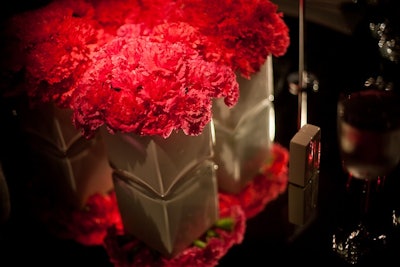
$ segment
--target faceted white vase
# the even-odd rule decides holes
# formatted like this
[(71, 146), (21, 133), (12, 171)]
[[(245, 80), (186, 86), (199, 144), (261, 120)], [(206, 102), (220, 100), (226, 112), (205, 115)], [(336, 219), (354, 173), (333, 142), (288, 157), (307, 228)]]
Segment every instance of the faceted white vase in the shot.
[(73, 126), (71, 118), (72, 111), (68, 109), (61, 109), (50, 103), (31, 108), (23, 109), (19, 115), (21, 123), (21, 128), (27, 141), (29, 157), (32, 162), (33, 169), (31, 173), (33, 176), (34, 189), (39, 192), (32, 192), (38, 194), (42, 197), (48, 198), (49, 203), (58, 203), (53, 206), (59, 205), (66, 206), (78, 209), (84, 207), (86, 202), (91, 195), (98, 193), (107, 194), (113, 189), (112, 176), (112, 171), (109, 165), (107, 156), (102, 138), (100, 134), (89, 140), (83, 137), (79, 131)]
[(139, 136), (134, 134), (124, 133), (109, 134), (103, 129), (110, 162), (114, 170), (113, 177), (117, 201), (125, 232), (131, 234), (162, 254), (167, 257), (173, 257), (182, 251), (203, 234), (213, 225), (218, 218), (218, 194), (215, 170), (215, 165), (211, 160), (213, 155), (214, 135), (213, 123), (209, 123), (199, 136), (188, 136), (181, 132), (172, 133), (169, 137), (165, 139), (159, 136)]
[(270, 154), (270, 149), (274, 136), (275, 116), (273, 102), (273, 83), (272, 60), (271, 56), (269, 56), (259, 72), (253, 75), (250, 80), (245, 79), (241, 77), (237, 78), (239, 85), (240, 94), (238, 103), (232, 108), (228, 108), (220, 98), (213, 103), (213, 118), (215, 125), (216, 138), (215, 155), (214, 160), (218, 166), (217, 177), (219, 189), (226, 192), (235, 194), (240, 192), (259, 171), (263, 164), (267, 161)]

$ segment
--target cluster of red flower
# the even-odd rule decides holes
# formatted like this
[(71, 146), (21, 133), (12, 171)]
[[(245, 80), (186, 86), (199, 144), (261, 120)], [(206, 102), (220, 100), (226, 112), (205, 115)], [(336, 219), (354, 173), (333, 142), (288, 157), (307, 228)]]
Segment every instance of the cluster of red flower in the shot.
[(269, 54), (279, 56), (284, 54), (289, 44), (288, 29), (276, 5), (268, 0), (224, 0), (220, 1), (148, 0), (144, 1), (132, 0), (56, 0), (40, 8), (11, 17), (7, 33), (12, 57), (5, 66), (19, 77), (23, 76), (21, 87), (33, 102), (53, 101), (61, 107), (71, 108), (74, 112), (73, 121), (76, 127), (82, 130), (89, 139), (101, 125), (106, 125), (110, 131), (132, 132), (142, 135), (160, 135), (167, 138), (172, 131), (182, 129), (187, 135), (198, 135), (211, 119), (212, 98), (224, 98), (227, 106), (234, 106), (239, 96), (239, 90), (235, 75), (241, 75), (248, 78), (260, 68)]

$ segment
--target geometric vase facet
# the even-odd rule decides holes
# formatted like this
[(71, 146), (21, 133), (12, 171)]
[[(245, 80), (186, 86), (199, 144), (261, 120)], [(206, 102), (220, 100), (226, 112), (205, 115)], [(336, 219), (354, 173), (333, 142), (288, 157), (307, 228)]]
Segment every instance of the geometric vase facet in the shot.
[(187, 136), (182, 131), (173, 133), (167, 138), (159, 136), (140, 136), (129, 133), (119, 133), (111, 134), (104, 132), (104, 136), (110, 163), (114, 170), (113, 177), (115, 191), (123, 225), (126, 232), (131, 234), (167, 257), (173, 257), (182, 251), (196, 239), (206, 232), (218, 218), (218, 192), (215, 169), (215, 165), (211, 160), (213, 155), (214, 135), (213, 126), (210, 122), (199, 136)]
[(218, 166), (217, 175), (219, 189), (226, 192), (235, 194), (240, 192), (259, 171), (263, 164), (267, 161), (270, 154), (270, 149), (274, 136), (274, 126), (275, 121), (274, 117), (273, 94), (272, 59), (270, 55), (266, 62), (261, 68), (259, 72), (251, 76), (250, 80), (241, 77), (237, 77), (239, 85), (240, 95), (238, 103), (232, 108), (228, 108), (219, 98), (214, 102), (213, 109), (213, 119), (215, 124), (216, 140), (214, 160)]
[(82, 208), (90, 196), (96, 193), (106, 194), (113, 189), (112, 176), (112, 171), (109, 165), (105, 148), (101, 135), (99, 134), (89, 140), (83, 137), (79, 131), (72, 125), (72, 111), (68, 109), (61, 109), (50, 103), (46, 103), (34, 108), (29, 108), (21, 110), (20, 114), (21, 127), (28, 146), (29, 159), (31, 160), (32, 172), (34, 180), (35, 190), (40, 190), (41, 197), (46, 197), (49, 201), (75, 208)]

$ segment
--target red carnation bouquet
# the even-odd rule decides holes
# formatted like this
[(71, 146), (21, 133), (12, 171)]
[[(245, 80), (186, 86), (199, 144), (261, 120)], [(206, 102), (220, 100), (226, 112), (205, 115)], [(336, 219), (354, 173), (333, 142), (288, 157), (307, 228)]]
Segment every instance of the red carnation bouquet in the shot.
[(132, 132), (143, 135), (160, 135), (167, 138), (173, 130), (182, 129), (187, 135), (198, 135), (211, 119), (211, 103), (213, 98), (224, 98), (227, 106), (234, 106), (239, 96), (236, 74), (248, 77), (258, 71), (269, 54), (279, 56), (284, 54), (289, 44), (288, 28), (284, 22), (281, 13), (277, 12), (277, 6), (268, 0), (224, 0), (215, 2), (199, 0), (190, 1), (178, 0), (114, 0), (56, 0), (47, 5), (12, 17), (6, 35), (9, 44), (4, 73), (9, 74), (2, 84), (14, 91), (3, 89), (2, 94), (25, 92), (34, 103), (52, 101), (61, 107), (71, 108), (74, 112), (73, 120), (76, 127), (82, 129), (83, 134), (89, 138), (101, 126), (105, 124), (110, 131)]
[(73, 92), (71, 106), (75, 110), (74, 117), (75, 124), (80, 128), (84, 128), (84, 134), (88, 136), (104, 123), (113, 131), (132, 132), (142, 135), (160, 135), (167, 138), (174, 129), (181, 129), (188, 135), (199, 134), (211, 118), (211, 99), (219, 97), (225, 97), (225, 102), (230, 106), (234, 105), (238, 98), (238, 87), (235, 74), (227, 65), (205, 60), (202, 49), (206, 44), (201, 35), (192, 27), (185, 23), (167, 23), (156, 26), (150, 33), (145, 34), (139, 24), (126, 24), (117, 31), (117, 36), (93, 53), (92, 64), (76, 84), (76, 88)]
[[(54, 0), (43, 6), (16, 15), (8, 19), (4, 34), (5, 46), (2, 55), (0, 93), (2, 97), (21, 94), (28, 97), (31, 104), (50, 102), (73, 111), (73, 123), (87, 138), (91, 138), (101, 126), (106, 126), (110, 132), (129, 132), (141, 135), (159, 135), (166, 138), (175, 130), (181, 130), (188, 135), (199, 135), (212, 117), (211, 109), (213, 98), (223, 98), (227, 106), (232, 107), (238, 102), (239, 88), (236, 79), (238, 75), (248, 78), (258, 71), (269, 55), (280, 56), (284, 54), (289, 45), (289, 33), (282, 14), (277, 11), (277, 6), (268, 0), (220, 0), (216, 1), (190, 0)], [(174, 266), (194, 262), (201, 263), (205, 266), (214, 266), (230, 247), (242, 241), (245, 225), (245, 219), (253, 216), (261, 210), (267, 202), (285, 189), (287, 156), (282, 156), (282, 166), (275, 171), (276, 164), (268, 165), (259, 176), (241, 195), (235, 196), (220, 194), (220, 215), (224, 218), (234, 218), (234, 230), (226, 231), (216, 228), (219, 238), (209, 238), (206, 250), (192, 246), (179, 257), (172, 260), (158, 259), (159, 266)], [(87, 202), (91, 212), (78, 211), (66, 220), (67, 233), (73, 235), (80, 243), (89, 244), (101, 242), (111, 222), (119, 221), (114, 195), (104, 197), (94, 196)], [(123, 262), (130, 250), (115, 241), (120, 232), (112, 228), (106, 237), (105, 246), (115, 264)], [(136, 260), (147, 264), (148, 250), (144, 249)], [(274, 156), (285, 155), (286, 151), (273, 151)], [(130, 240), (128, 246), (136, 245), (135, 240)], [(56, 221), (65, 214), (56, 214)]]

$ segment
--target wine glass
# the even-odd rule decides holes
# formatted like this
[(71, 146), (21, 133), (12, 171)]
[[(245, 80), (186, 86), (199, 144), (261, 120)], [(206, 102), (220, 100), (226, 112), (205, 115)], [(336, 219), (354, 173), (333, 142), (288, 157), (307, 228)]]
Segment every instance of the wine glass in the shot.
[[(392, 214), (390, 214), (390, 206), (385, 199), (385, 184), (389, 176), (399, 164), (400, 158), (400, 97), (395, 90), (388, 88), (382, 88), (373, 84), (367, 84), (358, 90), (342, 95), (339, 99), (337, 107), (337, 129), (339, 146), (343, 169), (347, 177), (345, 205), (347, 209), (344, 213), (345, 222), (333, 235), (332, 242), (332, 250), (349, 263), (356, 264), (372, 253), (384, 249), (390, 239), (390, 232), (393, 227)], [(357, 203), (355, 207), (351, 204)]]

